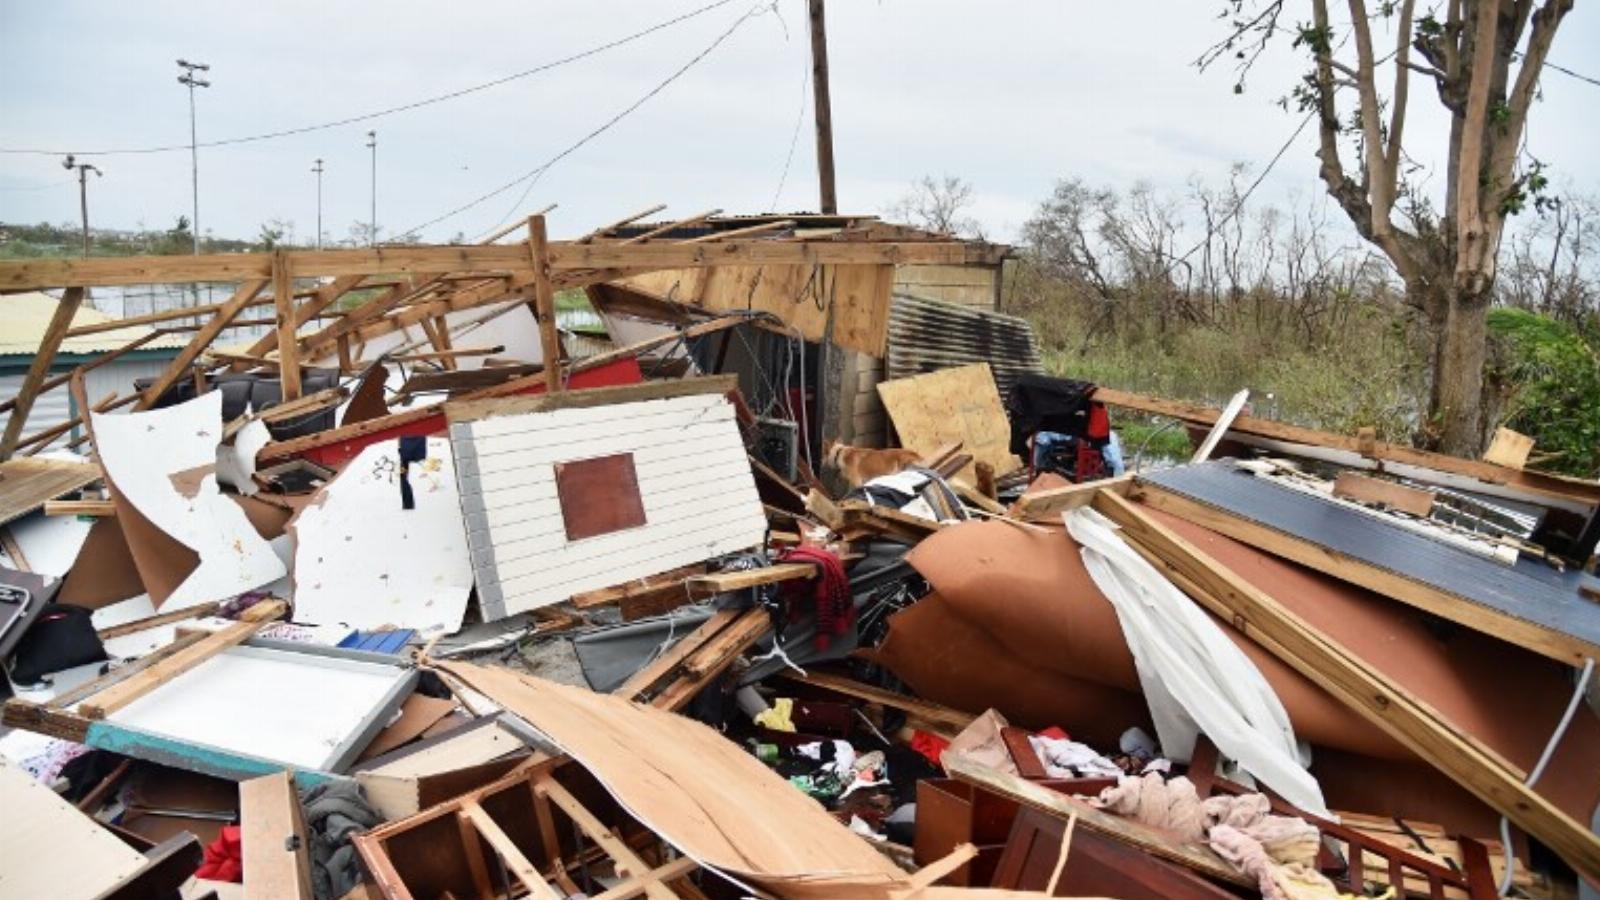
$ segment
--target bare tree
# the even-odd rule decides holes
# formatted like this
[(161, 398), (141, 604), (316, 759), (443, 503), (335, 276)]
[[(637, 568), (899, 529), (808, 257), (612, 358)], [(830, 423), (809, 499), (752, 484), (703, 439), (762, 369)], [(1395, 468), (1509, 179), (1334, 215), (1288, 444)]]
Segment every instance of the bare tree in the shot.
[(936, 179), (932, 176), (924, 176), (915, 182), (908, 193), (889, 207), (887, 211), (892, 218), (935, 232), (977, 238), (983, 237), (980, 223), (966, 214), (974, 201), (972, 185), (957, 176), (946, 175)]
[[(1319, 125), (1320, 179), (1364, 239), (1378, 247), (1404, 281), (1407, 303), (1425, 315), (1433, 335), (1429, 413), (1440, 449), (1459, 455), (1475, 456), (1485, 440), (1482, 373), (1487, 351), (1487, 313), (1493, 295), (1497, 258), (1507, 217), (1519, 211), (1545, 182), (1536, 165), (1519, 166), (1519, 148), (1548, 50), (1574, 0), (1444, 0), (1444, 19), (1429, 11), (1417, 18), (1415, 0), (1384, 0), (1378, 16), (1396, 20), (1393, 51), (1380, 57), (1373, 44), (1372, 17), (1364, 0), (1348, 0), (1347, 35), (1336, 34), (1327, 0), (1309, 0), (1312, 22), (1295, 27), (1294, 46), (1310, 51), (1312, 67), (1293, 95)], [(1408, 177), (1404, 139), (1412, 74), (1429, 78), (1450, 121), (1444, 207), (1437, 212)], [(1277, 33), (1290, 0), (1227, 0), (1233, 19), (1230, 35), (1200, 59), (1202, 67), (1226, 56), (1238, 60), (1242, 74)], [(1341, 118), (1341, 93), (1354, 110), (1353, 118)], [(1380, 69), (1388, 69), (1387, 97), (1380, 95)], [(1347, 151), (1356, 162), (1353, 176), (1345, 164)]]

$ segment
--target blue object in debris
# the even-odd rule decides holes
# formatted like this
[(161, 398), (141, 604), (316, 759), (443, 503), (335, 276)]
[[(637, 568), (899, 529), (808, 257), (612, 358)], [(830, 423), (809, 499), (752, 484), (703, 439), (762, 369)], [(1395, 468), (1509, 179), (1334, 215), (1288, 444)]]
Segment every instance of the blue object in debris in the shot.
[(370, 652), (394, 655), (399, 653), (418, 633), (413, 629), (395, 629), (378, 631), (358, 631), (348, 636), (337, 645), (339, 648), (360, 650)]

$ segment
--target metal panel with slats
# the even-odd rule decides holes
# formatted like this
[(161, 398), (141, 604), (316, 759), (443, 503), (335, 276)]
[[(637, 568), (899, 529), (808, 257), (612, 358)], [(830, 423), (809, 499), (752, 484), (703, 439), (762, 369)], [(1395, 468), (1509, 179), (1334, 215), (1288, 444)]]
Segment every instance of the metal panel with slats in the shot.
[(900, 293), (891, 298), (885, 379), (892, 380), (985, 361), (990, 365), (1003, 399), (1019, 374), (1044, 372), (1037, 341), (1030, 324), (1021, 318)]

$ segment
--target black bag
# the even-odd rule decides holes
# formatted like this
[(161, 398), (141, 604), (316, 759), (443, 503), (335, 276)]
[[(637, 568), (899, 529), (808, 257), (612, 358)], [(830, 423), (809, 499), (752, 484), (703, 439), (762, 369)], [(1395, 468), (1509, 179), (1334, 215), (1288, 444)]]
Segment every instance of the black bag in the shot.
[(40, 683), (46, 675), (73, 667), (108, 660), (107, 654), (91, 620), (92, 611), (87, 608), (55, 602), (41, 612), (21, 639), (8, 666), (8, 675), (18, 687)]

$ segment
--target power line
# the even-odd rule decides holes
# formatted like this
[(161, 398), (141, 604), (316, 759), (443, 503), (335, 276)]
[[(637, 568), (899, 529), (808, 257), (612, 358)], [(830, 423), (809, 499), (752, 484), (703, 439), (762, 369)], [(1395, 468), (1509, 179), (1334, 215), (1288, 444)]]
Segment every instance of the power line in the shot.
[(1183, 254), (1174, 258), (1166, 270), (1166, 275), (1208, 244), (1216, 234), (1242, 211), (1247, 200), (1262, 183), (1318, 113), (1314, 109), (1302, 121), (1296, 129), (1280, 148), (1257, 177), (1246, 189), (1226, 215), (1219, 221), (1213, 225), (1208, 226), (1205, 237)]
[(1548, 61), (1543, 64), (1547, 67), (1576, 79), (1583, 81), (1596, 86), (1600, 86), (1600, 80), (1580, 73)]
[(746, 22), (768, 6), (764, 1), (744, 13), (707, 46), (643, 95), (593, 130), (540, 165), (518, 177), (449, 211), (403, 231), (399, 234), (412, 234), (473, 208), (523, 183), (528, 182), (521, 194), (505, 215), (480, 234), (488, 235), (501, 226), (517, 212), (543, 174), (560, 161), (610, 129), (658, 94), (710, 54)]
[(797, 113), (790, 143), (780, 178), (771, 202), (768, 207), (768, 211), (776, 211), (778, 201), (787, 179), (791, 166), (807, 104), (806, 102), (810, 84), (811, 69), (809, 62), (804, 68), (804, 73), (800, 98), (799, 109)]
[[(735, 0), (716, 0), (704, 6), (618, 39), (538, 66), (489, 81), (446, 93), (368, 113), (348, 117), (333, 121), (258, 134), (199, 143), (198, 147), (214, 147), (256, 142), (324, 130), (366, 121), (455, 99), (538, 74), (621, 46), (733, 2)], [(82, 156), (145, 154), (191, 150), (191, 144), (81, 151), (26, 148), (0, 148), (0, 154), (26, 154), (59, 156), (69, 152)]]

